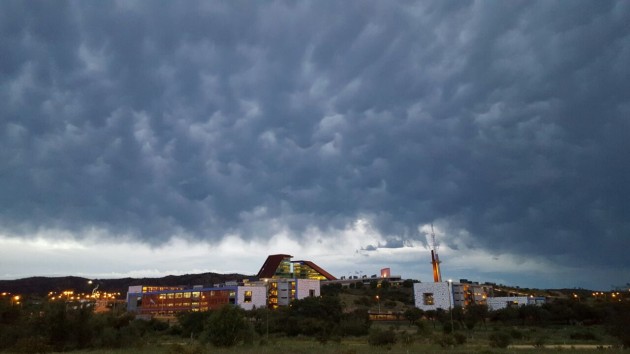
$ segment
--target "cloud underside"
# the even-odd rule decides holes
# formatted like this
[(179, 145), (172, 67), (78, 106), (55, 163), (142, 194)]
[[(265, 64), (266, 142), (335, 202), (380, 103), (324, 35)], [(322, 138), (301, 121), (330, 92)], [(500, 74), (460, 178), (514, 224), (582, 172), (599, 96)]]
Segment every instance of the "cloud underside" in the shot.
[(628, 136), (630, 129), (630, 29), (630, 3), (622, 1), (469, 2), (443, 1), (387, 5), (376, 2), (175, 3), (3, 2), (0, 16), (0, 171), (0, 223), (3, 233), (23, 238), (45, 229), (64, 230), (79, 239), (94, 229), (105, 230), (104, 237), (123, 237), (158, 246), (175, 236), (217, 242), (232, 234), (244, 240), (262, 240), (287, 231), (298, 243), (315, 228), (323, 237), (364, 221), (378, 237), (363, 244), (363, 252), (425, 243), (428, 223), (436, 223), (446, 248), (482, 248), (493, 254), (549, 257), (564, 264), (627, 267), (630, 244)]

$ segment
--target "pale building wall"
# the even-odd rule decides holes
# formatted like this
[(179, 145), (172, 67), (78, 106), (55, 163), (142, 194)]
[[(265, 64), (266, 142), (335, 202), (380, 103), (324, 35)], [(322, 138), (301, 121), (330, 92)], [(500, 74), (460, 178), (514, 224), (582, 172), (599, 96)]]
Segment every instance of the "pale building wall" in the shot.
[[(255, 307), (256, 308), (261, 308), (266, 307), (267, 298), (266, 295), (266, 286), (237, 286), (237, 305), (246, 310), (251, 310)], [(245, 302), (245, 295), (248, 290), (252, 292), (251, 302)]]
[(296, 279), (296, 299), (302, 299), (311, 296), (311, 290), (313, 290), (313, 296), (318, 297), (320, 296), (320, 280), (308, 279)]
[[(436, 310), (439, 308), (446, 310), (454, 306), (454, 301), (450, 287), (448, 282), (435, 282), (431, 283), (414, 283), (414, 298), (416, 307), (425, 311), (432, 310)], [(426, 303), (429, 298), (430, 293), (434, 304)]]
[(276, 303), (280, 306), (288, 306), (292, 300), (291, 293), (291, 280), (287, 281), (283, 280), (277, 282), (277, 289), (278, 293), (277, 297), (278, 303)]
[(517, 297), (495, 297), (487, 298), (486, 301), (489, 310), (497, 310), (506, 308), (509, 306), (523, 306), (529, 304), (529, 298), (526, 296), (521, 296)]

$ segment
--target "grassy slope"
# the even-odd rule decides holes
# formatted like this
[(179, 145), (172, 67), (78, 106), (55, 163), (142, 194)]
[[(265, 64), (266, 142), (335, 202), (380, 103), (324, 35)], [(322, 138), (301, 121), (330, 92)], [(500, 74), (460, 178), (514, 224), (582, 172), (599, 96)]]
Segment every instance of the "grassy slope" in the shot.
[[(416, 328), (401, 324), (394, 327), (399, 336), (405, 332), (411, 335), (413, 343), (405, 345), (400, 341), (390, 348), (376, 347), (368, 345), (367, 337), (345, 338), (338, 343), (332, 342), (321, 344), (313, 339), (304, 337), (291, 338), (281, 337), (276, 338), (272, 337), (268, 345), (260, 345), (257, 339), (253, 345), (242, 345), (232, 348), (213, 348), (196, 342), (190, 343), (183, 338), (169, 337), (154, 337), (140, 347), (117, 350), (78, 351), (73, 353), (109, 354), (138, 353), (191, 354), (214, 353), (282, 353), (309, 354), (336, 353), (340, 354), (379, 353), (498, 353), (570, 353), (574, 352), (585, 353), (602, 352), (597, 346), (607, 346), (617, 341), (605, 335), (602, 328), (596, 326), (587, 328), (572, 326), (563, 326), (540, 328), (528, 327), (515, 329), (523, 334), (523, 338), (519, 340), (514, 340), (512, 347), (505, 349), (493, 348), (489, 346), (488, 336), (496, 331), (491, 325), (485, 329), (481, 327), (471, 331), (462, 331), (467, 337), (466, 344), (450, 348), (443, 348), (435, 343), (435, 338), (442, 335), (439, 331), (433, 331), (432, 326), (427, 324), (425, 333), (418, 334)], [(572, 333), (586, 330), (595, 333), (599, 339), (598, 341), (572, 340), (568, 337)], [(542, 348), (533, 348), (532, 343), (540, 336), (546, 336), (546, 346)], [(605, 353), (625, 353), (619, 349), (608, 349)], [(388, 329), (392, 324), (376, 323), (372, 326), (380, 326)], [(511, 329), (501, 329), (505, 331)]]

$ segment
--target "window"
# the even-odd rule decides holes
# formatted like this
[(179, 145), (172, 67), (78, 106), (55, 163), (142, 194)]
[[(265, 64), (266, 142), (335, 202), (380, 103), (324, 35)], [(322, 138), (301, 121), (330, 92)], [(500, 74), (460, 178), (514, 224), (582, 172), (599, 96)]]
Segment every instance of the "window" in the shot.
[(192, 292), (192, 297), (195, 298), (199, 298), (200, 296), (200, 292)]
[(423, 296), (423, 304), (426, 305), (434, 305), (434, 300), (433, 293), (424, 293)]
[(182, 298), (182, 293), (176, 293), (176, 296), (174, 297), (178, 298)]
[(251, 303), (252, 301), (252, 291), (245, 291), (244, 294), (244, 302), (247, 303)]
[(230, 291), (229, 294), (229, 303), (232, 304), (236, 304), (236, 292), (234, 291)]
[(189, 292), (185, 292), (184, 294), (184, 298), (189, 298), (191, 297), (191, 293)]
[(173, 299), (174, 298), (174, 294), (173, 293), (169, 293), (168, 295), (167, 293), (167, 298), (169, 299)]

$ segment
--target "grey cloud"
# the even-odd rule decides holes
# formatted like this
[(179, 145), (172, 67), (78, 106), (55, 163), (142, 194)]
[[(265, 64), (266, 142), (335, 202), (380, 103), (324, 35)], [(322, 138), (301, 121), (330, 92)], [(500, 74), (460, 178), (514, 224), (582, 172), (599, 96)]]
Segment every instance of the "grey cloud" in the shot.
[(625, 267), (630, 224), (626, 219), (630, 171), (624, 154), (627, 149), (630, 40), (628, 3), (621, 1), (472, 2), (444, 1), (386, 5), (375, 2), (233, 3), (87, 3), (3, 2), (0, 17), (1, 74), (0, 175), (1, 222), (7, 231), (25, 234), (39, 228), (55, 227), (77, 231), (94, 226), (157, 243), (177, 234), (217, 240), (228, 232), (264, 238), (285, 224), (298, 236), (310, 225), (326, 230), (344, 228), (357, 217), (368, 214), (391, 248), (404, 240), (423, 239), (416, 226), (439, 219), (470, 232), (477, 246), (499, 252), (546, 255), (562, 262), (578, 262)]

